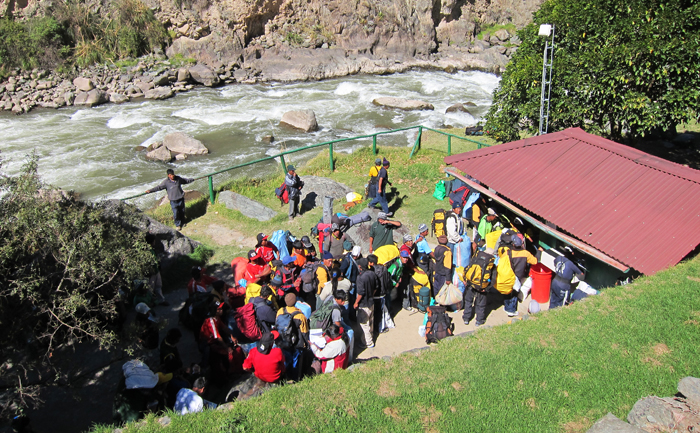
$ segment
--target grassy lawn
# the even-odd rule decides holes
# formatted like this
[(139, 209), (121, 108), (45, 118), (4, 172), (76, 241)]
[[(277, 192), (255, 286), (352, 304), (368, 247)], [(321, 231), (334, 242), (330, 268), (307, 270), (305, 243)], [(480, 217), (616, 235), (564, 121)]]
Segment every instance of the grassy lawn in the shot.
[[(167, 429), (180, 432), (279, 431), (357, 431), (388, 432), (401, 431), (460, 432), (584, 432), (599, 418), (609, 411), (623, 419), (637, 400), (648, 395), (670, 396), (676, 394), (676, 384), (683, 376), (700, 375), (700, 259), (696, 258), (651, 277), (641, 278), (631, 285), (608, 289), (602, 295), (510, 325), (478, 330), (472, 335), (445, 340), (425, 351), (404, 354), (389, 361), (379, 360), (370, 361), (353, 371), (344, 371), (303, 380), (300, 384), (273, 389), (259, 398), (233, 404), (231, 411), (213, 411), (182, 417), (172, 415), (172, 423)], [(141, 424), (129, 426), (126, 431), (150, 432), (163, 430), (152, 415)], [(109, 432), (112, 428), (96, 427), (97, 432)]]

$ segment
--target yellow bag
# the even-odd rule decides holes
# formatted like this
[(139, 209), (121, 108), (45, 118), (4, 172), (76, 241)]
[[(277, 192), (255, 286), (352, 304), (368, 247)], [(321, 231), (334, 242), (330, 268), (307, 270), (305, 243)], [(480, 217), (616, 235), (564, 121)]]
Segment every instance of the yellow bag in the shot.
[(506, 295), (512, 292), (516, 277), (512, 267), (511, 261), (512, 257), (510, 248), (504, 247), (499, 248), (499, 261), (497, 266), (496, 289), (502, 294)]
[(374, 252), (378, 259), (377, 263), (383, 265), (399, 256), (400, 254), (399, 249), (394, 245), (385, 245), (376, 249)]

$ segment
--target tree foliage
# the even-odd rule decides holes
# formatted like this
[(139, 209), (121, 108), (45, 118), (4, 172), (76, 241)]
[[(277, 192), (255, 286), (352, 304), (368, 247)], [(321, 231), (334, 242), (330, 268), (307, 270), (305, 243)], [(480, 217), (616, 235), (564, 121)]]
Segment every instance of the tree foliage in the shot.
[[(134, 279), (148, 274), (154, 264), (154, 259), (142, 235), (106, 220), (98, 206), (76, 200), (43, 186), (37, 172), (37, 157), (31, 156), (20, 174), (13, 177), (0, 177), (0, 292), (0, 357), (4, 374), (2, 388), (14, 388), (14, 407), (20, 407), (27, 403), (21, 384), (29, 389), (37, 377), (26, 374), (34, 368), (52, 369), (52, 354), (66, 345), (82, 341), (98, 342), (102, 347), (108, 347), (119, 340), (115, 322), (120, 289), (128, 288)], [(13, 368), (20, 356), (23, 370)]]
[(570, 127), (580, 127), (590, 132), (619, 140), (625, 136), (632, 138), (646, 135), (657, 130), (675, 130), (677, 124), (688, 121), (700, 113), (700, 77), (697, 66), (700, 62), (700, 2), (691, 0), (547, 0), (534, 15), (534, 22), (518, 33), (523, 42), (511, 60), (494, 95), (494, 103), (487, 116), (486, 128), (496, 138), (503, 141), (517, 140), (522, 129), (534, 132), (538, 129), (543, 54), (545, 39), (536, 35), (540, 24), (554, 24), (556, 28), (549, 130), (554, 131)]

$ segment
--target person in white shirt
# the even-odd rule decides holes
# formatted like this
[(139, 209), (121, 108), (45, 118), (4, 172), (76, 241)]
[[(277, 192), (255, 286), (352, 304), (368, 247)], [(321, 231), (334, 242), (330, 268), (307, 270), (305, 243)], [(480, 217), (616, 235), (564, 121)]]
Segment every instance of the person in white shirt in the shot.
[(203, 411), (204, 407), (215, 408), (216, 404), (209, 402), (201, 397), (205, 390), (206, 384), (206, 380), (203, 376), (194, 381), (192, 389), (182, 388), (177, 394), (174, 408), (174, 412), (180, 415), (185, 415), (189, 413), (194, 413)]

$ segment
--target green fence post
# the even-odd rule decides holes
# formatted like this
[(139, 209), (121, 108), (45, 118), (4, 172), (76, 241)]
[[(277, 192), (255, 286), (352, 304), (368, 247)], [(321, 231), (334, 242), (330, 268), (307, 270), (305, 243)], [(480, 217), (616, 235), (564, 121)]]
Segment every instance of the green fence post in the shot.
[(377, 153), (376, 145), (377, 141), (377, 136), (375, 133), (373, 136), (373, 154), (376, 155)]
[(287, 171), (286, 167), (285, 158), (284, 160), (284, 155), (280, 155), (280, 159), (283, 170), (283, 172), (285, 172)]
[(451, 156), (451, 135), (448, 135), (448, 146), (447, 150), (448, 156)]
[(333, 143), (330, 143), (329, 146), (329, 152), (330, 164), (330, 168), (331, 172), (334, 171), (333, 151)]
[(210, 199), (210, 203), (213, 205), (215, 202), (215, 198), (213, 186), (213, 176), (208, 176), (208, 182)]
[(422, 135), (422, 126), (419, 126), (419, 130), (417, 138), (410, 155), (409, 158), (410, 159), (412, 158), (417, 148), (420, 148), (421, 137)]

